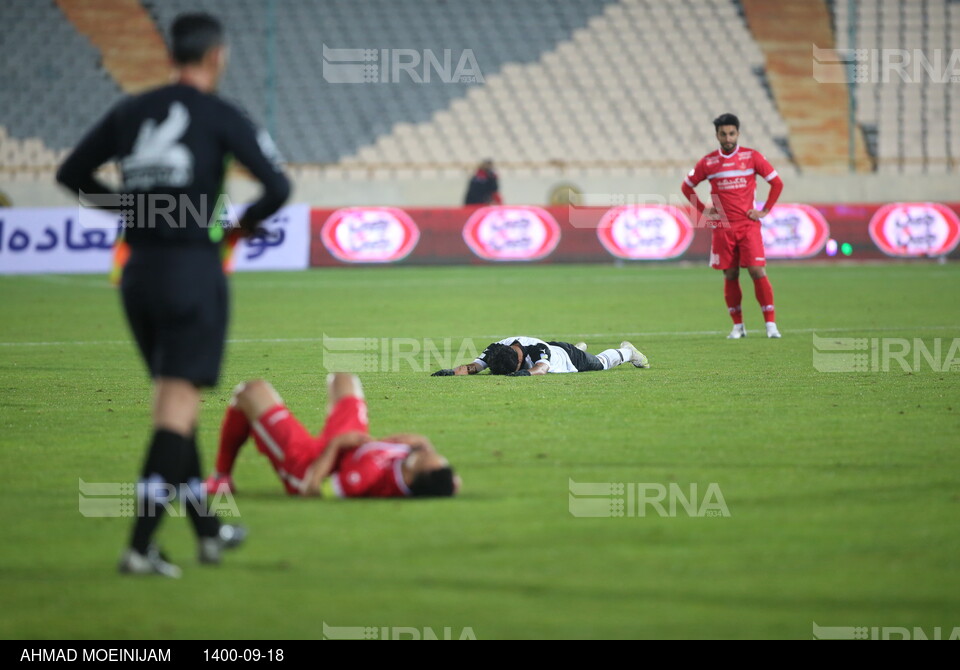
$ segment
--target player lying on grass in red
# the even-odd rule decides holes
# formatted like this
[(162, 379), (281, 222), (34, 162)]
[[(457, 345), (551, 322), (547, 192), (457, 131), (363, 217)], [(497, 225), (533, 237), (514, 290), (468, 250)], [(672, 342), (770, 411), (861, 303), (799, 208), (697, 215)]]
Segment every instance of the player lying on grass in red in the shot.
[(471, 363), (437, 371), (432, 376), (457, 376), (477, 374), (488, 368), (493, 375), (526, 376), (553, 373), (570, 373), (607, 370), (628, 362), (639, 368), (649, 368), (648, 358), (628, 342), (623, 341), (618, 349), (608, 349), (595, 356), (586, 352), (587, 346), (583, 341), (576, 344), (555, 341), (547, 342), (527, 336), (513, 336), (491, 344)]
[(319, 496), (325, 479), (337, 497), (453, 496), (458, 490), (461, 480), (425, 436), (413, 434), (399, 434), (377, 439), (368, 434), (367, 409), (360, 380), (353, 374), (337, 373), (328, 376), (328, 416), (320, 436), (315, 437), (291, 414), (274, 388), (265, 380), (248, 381), (236, 387), (223, 421), (215, 471), (206, 481), (207, 492), (235, 491), (231, 473), (240, 448), (252, 434), (260, 452), (269, 459), (290, 495)]

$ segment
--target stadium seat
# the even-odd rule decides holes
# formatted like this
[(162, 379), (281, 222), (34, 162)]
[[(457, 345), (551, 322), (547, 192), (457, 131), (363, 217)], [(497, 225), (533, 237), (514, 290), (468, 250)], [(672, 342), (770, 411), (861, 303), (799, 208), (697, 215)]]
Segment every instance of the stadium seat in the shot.
[[(345, 176), (380, 174), (380, 164), (436, 174), (468, 172), (486, 150), (504, 167), (514, 162), (551, 175), (581, 162), (592, 171), (598, 161), (621, 162), (628, 168), (671, 175), (710, 148), (710, 121), (720, 110), (736, 111), (742, 118), (745, 141), (765, 152), (782, 170), (795, 170), (789, 163), (790, 130), (760, 75), (766, 62), (736, 0), (560, 0), (550, 3), (485, 0), (482, 11), (473, 3), (439, 3), (426, 12), (418, 0), (341, 0), (292, 2), (272, 14), (272, 59), (268, 58), (266, 3), (261, 0), (143, 0), (158, 26), (164, 30), (179, 12), (200, 8), (222, 16), (230, 32), (233, 62), (220, 89), (225, 97), (238, 100), (256, 120), (269, 127), (286, 159), (296, 164), (341, 165), (353, 170)], [(7, 93), (1, 121), (10, 140), (0, 139), (2, 164), (38, 169), (50, 166), (122, 93), (100, 64), (101, 54), (73, 27), (54, 2), (0, 2), (0, 18), (6, 26), (31, 25), (20, 40), (9, 40), (0, 71)], [(875, 158), (886, 167), (919, 163), (928, 173), (953, 170), (960, 157), (957, 84), (903, 81), (895, 73), (889, 82), (865, 82), (855, 87), (857, 122), (876, 134)], [(854, 5), (840, 0), (830, 2), (837, 48), (931, 50), (960, 43), (960, 2), (945, 0), (904, 3), (897, 0), (865, 0)], [(400, 46), (415, 45), (442, 58), (444, 48), (469, 43), (483, 74), (484, 83), (451, 83), (394, 81), (389, 57)], [(377, 86), (328, 83), (325, 72), (355, 65), (324, 58), (324, 48), (376, 48)], [(736, 80), (736, 91), (715, 82)], [(453, 66), (461, 51), (451, 50)], [(35, 114), (38, 105), (50, 113)]]
[[(927, 0), (923, 3), (903, 3), (896, 0), (882, 0), (878, 2), (859, 2), (855, 16), (848, 16), (846, 2), (831, 2), (836, 20), (838, 48), (872, 49), (877, 48), (907, 50), (911, 59), (907, 69), (911, 81), (905, 81), (895, 72), (871, 72), (871, 76), (880, 81), (855, 87), (859, 122), (877, 126), (877, 156), (880, 172), (892, 171), (894, 162), (902, 165), (903, 172), (907, 174), (947, 172), (953, 170), (960, 155), (960, 143), (955, 139), (960, 132), (948, 119), (958, 100), (951, 97), (955, 85), (932, 82), (922, 68), (915, 69), (918, 51), (931, 58), (936, 49), (944, 50), (947, 45), (960, 43), (960, 3), (947, 0)], [(849, 28), (852, 20), (856, 39), (854, 44), (849, 43)], [(920, 81), (914, 79), (914, 74), (920, 74)], [(950, 59), (943, 57), (943, 66)]]

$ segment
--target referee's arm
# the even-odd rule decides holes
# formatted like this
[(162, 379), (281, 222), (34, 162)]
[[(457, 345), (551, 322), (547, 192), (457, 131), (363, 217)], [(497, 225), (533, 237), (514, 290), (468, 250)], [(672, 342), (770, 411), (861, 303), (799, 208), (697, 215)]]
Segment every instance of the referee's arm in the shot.
[(226, 129), (225, 142), (229, 150), (238, 161), (248, 169), (251, 173), (264, 187), (261, 197), (250, 205), (241, 218), (240, 225), (244, 231), (251, 232), (256, 229), (257, 225), (277, 211), (290, 196), (291, 186), (280, 164), (280, 158), (272, 140), (264, 130), (258, 131), (251, 122), (238, 113), (230, 127)]
[(95, 177), (95, 173), (99, 167), (116, 155), (115, 136), (113, 129), (113, 112), (111, 111), (80, 142), (69, 155), (57, 171), (56, 178), (58, 182), (77, 195), (98, 195), (115, 193), (110, 187)]

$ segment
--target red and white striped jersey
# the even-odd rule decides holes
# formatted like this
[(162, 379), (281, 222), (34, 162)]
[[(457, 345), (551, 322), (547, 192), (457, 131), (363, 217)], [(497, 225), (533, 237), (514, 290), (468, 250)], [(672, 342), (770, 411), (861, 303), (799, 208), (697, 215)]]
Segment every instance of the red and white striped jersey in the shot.
[(684, 181), (689, 187), (694, 188), (705, 179), (711, 182), (711, 197), (713, 206), (723, 213), (723, 218), (732, 224), (757, 223), (747, 218), (747, 212), (754, 207), (757, 175), (770, 182), (778, 177), (777, 172), (760, 152), (746, 147), (738, 147), (729, 155), (724, 155), (719, 149), (704, 156), (688, 174)]

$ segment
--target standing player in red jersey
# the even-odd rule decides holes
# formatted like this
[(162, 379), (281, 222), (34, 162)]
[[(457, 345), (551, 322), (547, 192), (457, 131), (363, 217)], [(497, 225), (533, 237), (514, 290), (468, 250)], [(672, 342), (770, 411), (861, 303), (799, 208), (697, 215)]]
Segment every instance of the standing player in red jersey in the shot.
[(339, 497), (453, 496), (459, 488), (460, 481), (448, 463), (423, 435), (402, 434), (376, 439), (368, 434), (367, 409), (360, 380), (353, 374), (337, 373), (328, 376), (328, 416), (320, 437), (313, 437), (284, 405), (281, 398), (269, 383), (263, 380), (250, 381), (237, 386), (223, 421), (215, 473), (206, 480), (207, 493), (233, 491), (232, 469), (240, 448), (252, 433), (258, 448), (270, 461), (290, 495), (319, 496), (325, 480), (329, 480), (330, 492)]
[[(765, 271), (766, 262), (760, 221), (775, 205), (783, 189), (783, 182), (765, 157), (755, 150), (739, 146), (739, 119), (730, 113), (718, 117), (713, 121), (721, 148), (703, 157), (685, 179), (681, 187), (683, 194), (705, 219), (713, 223), (711, 267), (724, 271), (724, 295), (734, 326), (727, 339), (739, 339), (746, 336), (741, 309), (742, 294), (739, 282), (740, 267), (746, 268), (754, 282), (755, 294), (764, 316), (767, 338), (781, 338), (775, 320), (773, 291)], [(770, 191), (762, 210), (753, 209), (757, 175), (770, 183)], [(693, 189), (705, 179), (711, 182), (712, 207), (705, 207)]]

